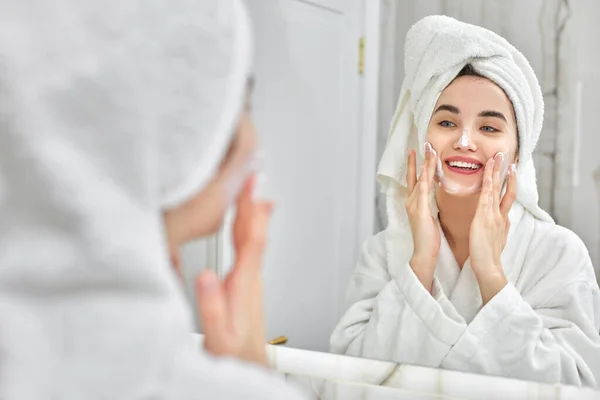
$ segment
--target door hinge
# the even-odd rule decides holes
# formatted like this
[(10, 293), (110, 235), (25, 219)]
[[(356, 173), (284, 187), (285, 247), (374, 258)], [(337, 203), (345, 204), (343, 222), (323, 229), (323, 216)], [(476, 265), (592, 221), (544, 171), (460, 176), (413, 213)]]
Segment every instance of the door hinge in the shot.
[(365, 59), (364, 61), (365, 47), (365, 39), (366, 38), (363, 37), (359, 38), (359, 51), (358, 70), (359, 74), (363, 75), (364, 71), (364, 65)]

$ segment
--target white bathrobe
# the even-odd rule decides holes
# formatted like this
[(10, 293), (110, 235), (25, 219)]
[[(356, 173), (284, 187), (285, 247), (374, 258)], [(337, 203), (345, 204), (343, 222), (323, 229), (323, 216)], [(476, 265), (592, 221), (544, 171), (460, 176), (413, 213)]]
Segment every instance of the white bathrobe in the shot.
[(388, 230), (380, 233), (368, 240), (364, 246), (349, 289), (349, 301), (351, 305), (337, 326), (331, 338), (332, 351), (344, 354), (429, 366), (553, 383), (561, 383), (597, 387), (600, 382), (600, 293), (588, 252), (581, 240), (572, 232), (562, 227), (536, 219), (516, 203), (511, 211), (512, 226), (508, 242), (502, 256), (502, 264), (509, 283), (483, 307), (479, 287), (468, 261), (460, 269), (442, 233), (442, 244), (434, 281), (433, 293), (429, 294), (413, 272), (405, 255), (400, 254), (396, 236)]
[[(504, 39), (490, 31), (443, 16), (429, 16), (416, 23), (408, 32), (405, 47), (406, 74), (387, 144), (378, 171), (378, 180), (387, 196), (388, 228), (366, 242), (349, 287), (349, 307), (331, 336), (331, 348), (334, 352), (414, 364), (532, 380), (598, 387), (600, 383), (600, 292), (587, 250), (581, 240), (572, 232), (555, 224), (547, 213), (539, 207), (532, 154), (540, 134), (543, 120), (543, 97), (535, 75), (524, 56)], [(428, 123), (439, 95), (465, 64), (471, 64), (477, 72), (496, 83), (507, 93), (515, 110), (519, 133), (519, 162), (517, 168), (517, 198), (509, 215), (511, 227), (501, 261), (509, 283), (483, 307), (478, 285), (468, 259), (461, 271), (440, 229), (442, 241), (432, 293), (427, 292), (408, 265), (413, 251), (412, 237), (405, 207), (408, 192), (406, 188), (406, 157), (409, 146), (422, 151)], [(436, 216), (437, 205), (432, 195), (430, 204)]]

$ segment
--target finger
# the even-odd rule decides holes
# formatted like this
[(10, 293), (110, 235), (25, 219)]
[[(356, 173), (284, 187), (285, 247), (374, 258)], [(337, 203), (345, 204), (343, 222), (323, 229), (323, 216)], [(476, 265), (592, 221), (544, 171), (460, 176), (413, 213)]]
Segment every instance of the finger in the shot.
[(409, 193), (412, 193), (416, 184), (417, 180), (416, 173), (416, 158), (415, 153), (413, 149), (409, 149), (408, 153), (407, 176), (407, 184)]
[(216, 275), (213, 271), (208, 270), (203, 272), (196, 278), (196, 297), (197, 307), (204, 332), (206, 349), (213, 353), (218, 355), (228, 353), (227, 345), (230, 334), (228, 323), (228, 308), (225, 294), (221, 285)]
[(423, 206), (429, 203), (429, 188), (428, 184), (429, 178), (428, 170), (424, 164), (421, 168), (421, 175), (419, 178), (418, 188), (419, 190), (419, 201), (418, 203), (419, 207)]
[(435, 170), (436, 172), (438, 158), (437, 153), (431, 146), (430, 148), (430, 153), (427, 168), (428, 188), (431, 189), (432, 187), (435, 175)]
[(274, 208), (274, 204), (269, 201), (265, 201), (254, 204), (252, 214), (252, 219), (240, 246), (238, 258), (249, 257), (258, 257), (256, 261), (259, 265), (255, 267), (260, 269), (260, 266), (267, 241), (270, 222)]
[(252, 194), (254, 190), (256, 183), (256, 175), (250, 175), (246, 180), (239, 195), (236, 200), (236, 207), (235, 212), (234, 225), (239, 224), (241, 220), (244, 220), (249, 213), (252, 207), (253, 202), (252, 199)]
[(484, 182), (488, 180), (491, 181), (493, 180), (493, 174), (494, 170), (495, 162), (494, 158), (490, 158), (486, 163), (484, 169), (483, 183)]
[(502, 188), (502, 184), (500, 175), (500, 171), (503, 163), (504, 154), (500, 152), (500, 153), (496, 154), (494, 158), (494, 166), (492, 175), (493, 189), (493, 203), (494, 209), (498, 209), (500, 201), (500, 197)]
[(492, 177), (494, 162), (494, 158), (488, 160), (485, 166), (484, 175), (482, 183), (482, 187), (479, 199), (478, 205), (478, 209), (484, 212), (488, 212), (492, 205), (493, 200), (492, 199)]
[(253, 194), (256, 184), (257, 179), (255, 175), (252, 175), (247, 178), (242, 190), (239, 195), (236, 202), (235, 216), (233, 222), (233, 242), (235, 250), (238, 251), (243, 241), (245, 240), (246, 232), (249, 228), (252, 222), (253, 211), (255, 203), (253, 198)]
[(510, 210), (516, 198), (517, 184), (516, 172), (515, 168), (515, 164), (512, 164), (509, 170), (507, 181), (507, 186), (506, 191), (502, 199), (500, 206), (500, 211), (503, 217), (507, 219)]
[(236, 206), (236, 217), (246, 215), (250, 210), (252, 206), (253, 202), (253, 194), (256, 184), (256, 175), (252, 174), (254, 175), (249, 176), (246, 181), (240, 194), (237, 199)]

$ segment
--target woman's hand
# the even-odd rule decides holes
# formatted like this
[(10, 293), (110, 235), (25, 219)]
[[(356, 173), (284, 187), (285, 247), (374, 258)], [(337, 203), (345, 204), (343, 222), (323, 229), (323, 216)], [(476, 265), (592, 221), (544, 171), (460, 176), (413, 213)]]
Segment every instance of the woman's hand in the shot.
[(503, 183), (499, 173), (502, 162), (502, 155), (498, 154), (486, 163), (481, 191), (477, 209), (470, 228), (469, 245), (471, 266), (478, 281), (484, 305), (500, 291), (507, 283), (501, 263), (501, 254), (505, 247), (510, 226), (508, 215), (516, 196), (516, 176), (513, 165), (509, 170), (507, 184), (507, 189), (504, 196), (500, 199)]
[(416, 173), (416, 156), (414, 150), (409, 150), (407, 170), (407, 183), (409, 195), (406, 201), (406, 209), (410, 224), (414, 246), (413, 254), (410, 263), (412, 269), (426, 289), (431, 292), (434, 271), (436, 266), (440, 247), (440, 234), (439, 229), (432, 215), (429, 200), (429, 194), (433, 186), (437, 155), (428, 142), (426, 148), (426, 159), (418, 179)]
[(273, 206), (271, 202), (255, 201), (252, 196), (256, 178), (249, 179), (238, 200), (233, 230), (233, 242), (236, 255), (235, 265), (222, 284), (213, 271), (205, 271), (198, 277), (196, 287), (199, 313), (203, 324), (205, 338), (204, 345), (207, 351), (218, 356), (232, 356), (251, 362), (266, 365), (266, 342), (263, 309), (263, 301), (261, 269), (269, 221)]

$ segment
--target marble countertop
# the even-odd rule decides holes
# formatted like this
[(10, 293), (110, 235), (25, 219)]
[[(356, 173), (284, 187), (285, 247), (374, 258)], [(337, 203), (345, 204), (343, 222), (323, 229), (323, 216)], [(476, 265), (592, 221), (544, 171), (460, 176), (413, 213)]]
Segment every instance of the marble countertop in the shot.
[[(402, 399), (407, 398), (430, 399), (571, 399), (583, 400), (600, 399), (600, 392), (589, 389), (583, 389), (571, 386), (543, 384), (534, 382), (491, 376), (473, 374), (456, 371), (399, 364), (383, 361), (316, 352), (279, 346), (267, 346), (267, 353), (272, 367), (317, 396), (315, 399), (344, 399), (353, 397), (340, 397), (339, 391), (356, 391), (359, 385), (362, 398), (389, 398)], [(394, 392), (396, 397), (387, 397)]]
[[(267, 355), (270, 366), (291, 382), (304, 389), (309, 398), (317, 400), (354, 399), (525, 399), (555, 399), (600, 400), (600, 392), (590, 389), (584, 389), (571, 386), (545, 384), (493, 376), (479, 375), (455, 371), (400, 364), (389, 362), (277, 346), (267, 345)], [(194, 335), (196, 343), (200, 344), (202, 339), (201, 335)]]

